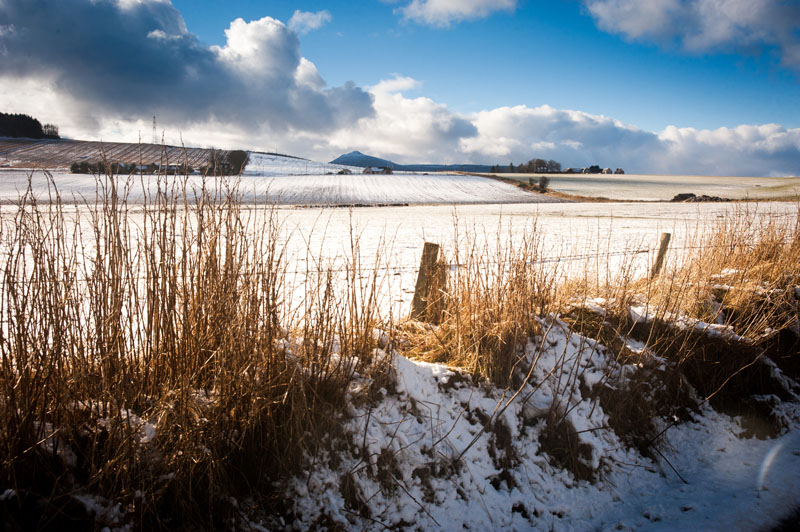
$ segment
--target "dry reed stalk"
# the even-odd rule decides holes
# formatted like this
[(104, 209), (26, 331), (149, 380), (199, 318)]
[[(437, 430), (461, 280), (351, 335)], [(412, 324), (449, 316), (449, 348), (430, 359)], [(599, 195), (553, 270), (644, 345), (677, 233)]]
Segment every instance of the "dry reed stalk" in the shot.
[[(217, 180), (191, 190), (186, 179), (157, 177), (152, 189), (142, 175), (143, 203), (133, 212), (127, 198), (136, 180), (107, 174), (98, 179), (98, 201), (78, 207), (74, 219), (65, 210), (51, 178), (51, 197), (43, 204), (29, 191), (21, 198), (14, 217), (3, 222), (0, 235), (6, 257), (2, 271), (0, 309), (3, 321), (0, 343), (0, 452), (3, 458), (1, 485), (19, 492), (17, 511), (36, 503), (59, 513), (59, 499), (78, 486), (126, 506), (141, 526), (218, 526), (237, 514), (229, 498), (245, 493), (270, 497), (274, 480), (297, 469), (317, 449), (320, 431), (333, 429), (356, 370), (379, 381), (387, 372), (386, 361), (375, 356), (375, 329), (384, 325), (376, 304), (381, 285), (377, 268), (371, 278), (362, 279), (358, 240), (352, 241), (345, 285), (317, 284), (325, 290), (306, 294), (313, 302), (300, 317), (288, 307), (285, 258), (276, 211), (268, 204), (244, 209), (235, 182)], [(321, 268), (311, 273), (319, 280), (330, 280), (334, 274)], [(301, 333), (301, 347), (295, 350), (291, 333)]]

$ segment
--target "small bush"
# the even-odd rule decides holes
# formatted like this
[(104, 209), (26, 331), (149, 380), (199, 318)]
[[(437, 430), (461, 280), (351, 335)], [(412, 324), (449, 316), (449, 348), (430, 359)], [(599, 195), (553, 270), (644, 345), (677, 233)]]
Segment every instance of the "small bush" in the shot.
[(546, 192), (548, 189), (550, 182), (550, 178), (546, 176), (540, 176), (538, 180), (538, 187), (540, 192)]

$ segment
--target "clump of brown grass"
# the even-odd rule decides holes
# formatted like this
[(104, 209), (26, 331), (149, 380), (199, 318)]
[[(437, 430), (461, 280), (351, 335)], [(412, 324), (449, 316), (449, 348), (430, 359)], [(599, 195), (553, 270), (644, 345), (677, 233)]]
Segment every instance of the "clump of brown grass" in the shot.
[(496, 234), (493, 240), (485, 235), (481, 240), (475, 230), (462, 237), (456, 229), (454, 250), (450, 259), (454, 265), (441, 289), (442, 296), (435, 300), (436, 312), (435, 326), (421, 326), (412, 322), (404, 326), (411, 340), (407, 354), (427, 361), (440, 362), (461, 368), (504, 387), (511, 382), (514, 370), (523, 357), (522, 348), (527, 340), (540, 329), (538, 317), (550, 311), (555, 293), (557, 269), (547, 267), (541, 260), (541, 240), (534, 223), (520, 239), (512, 242), (511, 235)]
[(350, 383), (357, 373), (387, 378), (386, 361), (377, 356), (374, 330), (381, 322), (377, 309), (378, 273), (360, 277), (359, 246), (354, 236), (345, 279), (333, 289), (332, 273), (321, 267), (306, 273), (308, 296), (301, 313), (291, 306), (286, 284), (286, 264), (276, 211), (268, 205), (243, 206), (235, 182), (216, 181), (214, 188), (189, 189), (186, 180), (160, 178), (141, 205), (132, 206), (126, 200), (135, 180), (106, 174), (98, 182), (98, 201), (69, 211), (51, 183), (51, 195), (43, 204), (28, 190), (0, 233), (4, 255), (1, 283), (0, 390), (0, 486), (17, 494), (4, 502), (8, 522), (43, 527), (27, 510), (38, 507), (42, 519), (61, 510), (52, 506), (78, 487), (122, 506), (139, 527), (228, 526), (239, 514), (231, 499), (244, 494), (269, 500), (275, 480), (298, 469), (319, 445), (319, 431), (334, 431)]
[[(458, 367), (503, 386), (520, 383), (511, 378), (516, 367), (526, 369), (522, 345), (537, 334), (542, 346), (547, 340), (538, 320), (549, 314), (559, 316), (584, 338), (595, 340), (610, 350), (616, 361), (605, 378), (592, 389), (581, 390), (583, 396), (598, 401), (608, 415), (611, 426), (628, 444), (648, 456), (654, 456), (665, 423), (689, 419), (700, 401), (708, 400), (719, 410), (756, 419), (746, 434), (774, 434), (780, 425), (754, 397), (770, 394), (788, 398), (760, 359), (768, 355), (783, 367), (793, 367), (776, 336), (796, 322), (798, 305), (793, 287), (798, 283), (796, 266), (800, 257), (797, 218), (772, 216), (744, 208), (721, 220), (712, 230), (690, 233), (685, 249), (670, 251), (666, 268), (655, 279), (642, 276), (632, 253), (612, 271), (604, 264), (586, 262), (580, 276), (571, 278), (562, 264), (542, 261), (543, 242), (534, 227), (518, 241), (495, 239), (492, 246), (478, 243), (474, 232), (464, 238), (457, 234), (452, 261), (455, 265), (440, 298), (445, 308), (426, 324), (407, 322), (404, 327), (410, 341), (405, 354)], [(576, 367), (557, 372), (570, 376), (558, 394), (570, 397), (583, 383)], [(551, 427), (555, 431), (569, 407), (554, 397)], [(728, 328), (733, 334), (716, 334), (700, 321)], [(635, 305), (647, 318), (630, 312)]]
[[(578, 331), (600, 341), (616, 353), (618, 362), (638, 364), (640, 368), (621, 394), (617, 385), (594, 391), (623, 438), (644, 452), (658, 434), (648, 419), (685, 419), (696, 401), (691, 398), (694, 391), (720, 411), (742, 416), (746, 435), (775, 435), (782, 426), (759, 396), (790, 397), (764, 360), (769, 357), (789, 370), (786, 359), (797, 356), (796, 350), (789, 354), (778, 339), (799, 319), (795, 287), (798, 283), (797, 266), (800, 255), (797, 217), (765, 216), (744, 208), (718, 222), (712, 230), (690, 236), (685, 250), (674, 251), (668, 269), (654, 279), (634, 279), (624, 285), (594, 288), (594, 294), (609, 298), (602, 316), (581, 306), (572, 310), (569, 320)], [(627, 348), (629, 338), (644, 343), (645, 349), (633, 355)], [(629, 308), (634, 304), (646, 309), (647, 319), (634, 319)], [(653, 355), (665, 358), (667, 365), (655, 370), (652, 359)], [(644, 420), (634, 426), (624, 422), (633, 418)], [(795, 371), (788, 376), (798, 378)]]

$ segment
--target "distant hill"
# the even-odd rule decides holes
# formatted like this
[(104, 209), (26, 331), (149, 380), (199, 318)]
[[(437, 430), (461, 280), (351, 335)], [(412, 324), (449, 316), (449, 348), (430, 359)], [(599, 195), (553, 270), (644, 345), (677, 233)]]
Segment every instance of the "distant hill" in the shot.
[[(189, 166), (198, 168), (206, 164), (213, 155), (213, 149), (188, 148), (155, 144), (86, 141), (62, 139), (39, 139), (0, 137), (0, 167), (35, 168), (65, 168), (76, 162), (95, 164), (104, 160), (120, 163), (150, 165), (165, 162), (176, 164), (187, 162)], [(226, 150), (216, 150), (217, 157), (227, 157), (230, 152)]]
[(364, 168), (369, 167), (384, 167), (388, 166), (394, 169), (399, 169), (400, 166), (388, 160), (366, 155), (358, 151), (355, 151), (342, 155), (329, 163), (351, 166), (355, 166)]
[(491, 166), (486, 165), (464, 164), (443, 165), (435, 164), (421, 164), (401, 165), (388, 160), (364, 154), (358, 151), (355, 151), (342, 155), (329, 163), (334, 164), (362, 167), (390, 167), (394, 170), (405, 171), (427, 172), (450, 171), (477, 172), (485, 173), (491, 171)]

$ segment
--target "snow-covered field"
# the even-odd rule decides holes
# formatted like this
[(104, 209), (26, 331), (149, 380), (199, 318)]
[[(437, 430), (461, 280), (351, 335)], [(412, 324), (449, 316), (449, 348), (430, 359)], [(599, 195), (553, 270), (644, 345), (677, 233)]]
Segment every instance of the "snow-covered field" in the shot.
[[(512, 245), (534, 231), (542, 240), (542, 260), (566, 273), (615, 271), (622, 263), (631, 262), (635, 274), (644, 275), (652, 264), (662, 231), (672, 233), (668, 262), (679, 259), (684, 248), (693, 246), (687, 235), (700, 234), (715, 223), (744, 210), (766, 216), (791, 217), (797, 214), (797, 205), (787, 202), (740, 203), (555, 203), (424, 205), (372, 208), (368, 207), (313, 209), (281, 206), (276, 211), (287, 253), (287, 269), (291, 272), (305, 272), (309, 258), (315, 262), (309, 267), (316, 272), (316, 263), (341, 268), (349, 250), (351, 232), (358, 237), (363, 268), (374, 268), (377, 255), (381, 257), (380, 267), (385, 288), (384, 308), (395, 316), (407, 314), (413, 294), (417, 271), (424, 242), (441, 244), (445, 259), (452, 262), (456, 243), (464, 246), (470, 237), (485, 244), (491, 254), (498, 245)], [(76, 190), (87, 199), (95, 197), (95, 185), (83, 186), (86, 177), (67, 175), (55, 177), (63, 196)], [(14, 189), (7, 179), (0, 189), (6, 202), (18, 198), (17, 191), (27, 184), (23, 180)], [(134, 225), (143, 225), (140, 211), (135, 204), (128, 210)], [(9, 216), (14, 212), (14, 205), (0, 207), (0, 215)], [(85, 206), (69, 207), (85, 214)], [(38, 196), (46, 194), (44, 179)], [(260, 209), (256, 214), (262, 221), (265, 215)]]
[(354, 173), (361, 173), (364, 168), (320, 162), (301, 158), (296, 158), (255, 152), (249, 154), (248, 163), (244, 172), (245, 175), (267, 177), (297, 175), (324, 175), (330, 172), (334, 174), (340, 170), (347, 169)]
[[(465, 175), (398, 173), (391, 175), (364, 175), (361, 168), (336, 165), (297, 158), (253, 152), (240, 180), (240, 190), (245, 200), (259, 199), (285, 205), (391, 205), (529, 203), (554, 202), (553, 198), (527, 192), (495, 180)], [(800, 178), (763, 178), (623, 175), (559, 175), (550, 175), (550, 186), (553, 190), (581, 196), (608, 198), (617, 201), (668, 201), (681, 192), (735, 199), (770, 199), (800, 196)], [(35, 189), (41, 194), (46, 193), (46, 181), (42, 172), (19, 169), (0, 169), (0, 202), (13, 201), (26, 186), (30, 175)], [(90, 198), (94, 195), (96, 182), (92, 176), (71, 174), (62, 169), (53, 169), (53, 177), (65, 200), (80, 196)], [(137, 186), (132, 187), (130, 199), (139, 202), (142, 192), (137, 178)], [(199, 186), (203, 179), (196, 175), (189, 178), (189, 186)], [(528, 175), (508, 174), (504, 176), (528, 182)], [(144, 182), (152, 191), (156, 178), (145, 176)], [(337, 175), (340, 170), (351, 170), (351, 175)]]
[[(284, 159), (280, 166), (260, 171), (247, 171), (238, 179), (238, 189), (245, 202), (257, 201), (285, 205), (318, 206), (335, 205), (409, 205), (515, 203), (552, 203), (560, 200), (524, 191), (514, 186), (484, 177), (440, 174), (398, 173), (390, 175), (364, 175), (359, 172), (348, 175), (317, 173), (304, 174), (305, 161)], [(30, 177), (33, 189), (39, 197), (46, 198), (48, 193), (48, 180), (41, 171), (0, 170), (0, 203), (14, 202), (27, 187)], [(53, 181), (60, 192), (63, 200), (81, 202), (83, 198), (94, 198), (97, 184), (94, 176), (52, 171)], [(135, 176), (128, 197), (132, 203), (141, 202), (144, 188), (154, 192), (158, 178), (151, 176)], [(213, 190), (217, 185), (216, 180), (193, 175), (186, 180), (189, 188), (199, 188), (205, 180), (206, 187)], [(319, 168), (312, 166), (309, 171), (320, 172)]]
[(319, 260), (340, 263), (349, 245), (351, 227), (359, 237), (364, 267), (372, 267), (374, 258), (380, 247), (388, 265), (386, 282), (393, 299), (395, 316), (407, 313), (412, 298), (423, 245), (426, 241), (441, 244), (446, 260), (452, 261), (454, 244), (465, 245), (468, 236), (486, 244), (490, 253), (499, 245), (512, 245), (534, 230), (542, 240), (542, 259), (563, 271), (575, 274), (590, 270), (598, 272), (615, 272), (619, 265), (631, 260), (634, 273), (644, 276), (653, 261), (662, 231), (672, 233), (672, 240), (667, 258), (670, 262), (679, 259), (683, 249), (693, 245), (686, 235), (701, 234), (715, 223), (744, 209), (762, 216), (793, 217), (797, 212), (797, 206), (786, 201), (756, 204), (706, 203), (695, 204), (675, 203), (644, 204), (640, 203), (615, 204), (581, 203), (494, 205), (424, 206), (317, 210), (280, 208), (278, 212), (290, 247), (289, 256), (298, 258), (291, 270), (304, 270), (305, 250), (310, 247)]
[[(767, 200), (777, 198), (800, 197), (800, 177), (782, 177), (776, 178), (748, 177), (685, 176), (649, 175), (558, 174), (549, 176), (551, 189), (570, 194), (592, 197), (602, 197), (618, 201), (668, 201), (679, 193), (689, 193), (733, 199), (758, 199)], [(528, 181), (529, 175), (504, 174), (504, 176)], [(535, 178), (541, 174), (530, 174)]]

